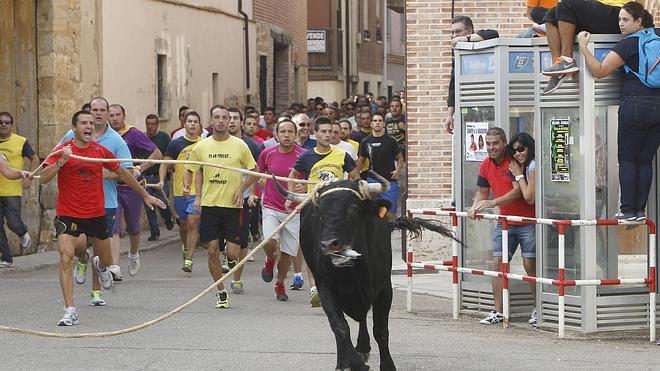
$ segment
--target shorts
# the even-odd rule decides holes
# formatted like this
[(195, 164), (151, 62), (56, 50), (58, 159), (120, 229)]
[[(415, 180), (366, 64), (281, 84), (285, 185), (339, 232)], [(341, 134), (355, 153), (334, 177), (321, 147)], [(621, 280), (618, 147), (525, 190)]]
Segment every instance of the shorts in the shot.
[(544, 17), (545, 20), (557, 26), (559, 20), (576, 25), (576, 34), (582, 31), (587, 31), (594, 34), (621, 34), (618, 23), (619, 7), (606, 5), (596, 0), (561, 0), (556, 7), (547, 12)]
[[(508, 225), (508, 240), (509, 262), (517, 250), (519, 244), (521, 247), (521, 254), (523, 258), (529, 258), (536, 259), (535, 229), (535, 225), (531, 224), (527, 225)], [(495, 233), (493, 239), (493, 256), (498, 257), (502, 257), (502, 233), (501, 224), (498, 222), (495, 229)]]
[[(398, 181), (394, 180), (390, 180), (390, 189), (386, 192), (379, 194), (378, 198), (384, 199), (389, 201), (392, 205), (388, 211), (393, 214), (397, 214), (397, 207), (399, 187)], [(367, 178), (368, 183), (377, 183), (379, 182), (372, 178)]]
[(107, 220), (105, 216), (90, 218), (78, 218), (63, 216), (56, 216), (54, 220), (54, 225), (56, 233), (56, 237), (65, 234), (77, 237), (84, 233), (89, 238), (97, 238), (101, 240), (107, 240), (110, 236)]
[[(279, 242), (280, 251), (290, 256), (295, 257), (298, 252), (300, 225), (300, 215), (297, 214), (277, 233), (271, 238)], [(267, 236), (271, 234), (290, 214), (264, 207), (262, 217), (263, 235)]]
[(106, 208), (105, 210), (105, 214), (106, 222), (108, 227), (108, 231), (110, 231), (114, 228), (116, 212), (116, 208)]
[(196, 198), (195, 194), (187, 197), (185, 196), (174, 196), (174, 205), (176, 213), (181, 221), (186, 221), (188, 215), (198, 215), (194, 208), (194, 203)]
[(201, 213), (201, 217), (199, 230), (200, 236), (200, 242), (208, 242), (216, 240), (225, 240), (230, 243), (240, 245), (240, 241), (239, 234), (242, 209), (236, 208), (214, 207), (202, 206)]
[(113, 234), (118, 234), (121, 230), (122, 215), (126, 218), (126, 230), (129, 235), (139, 235), (141, 232), (142, 220), (143, 198), (138, 193), (126, 186), (117, 186), (117, 194), (118, 206), (116, 210), (115, 225), (114, 223)]

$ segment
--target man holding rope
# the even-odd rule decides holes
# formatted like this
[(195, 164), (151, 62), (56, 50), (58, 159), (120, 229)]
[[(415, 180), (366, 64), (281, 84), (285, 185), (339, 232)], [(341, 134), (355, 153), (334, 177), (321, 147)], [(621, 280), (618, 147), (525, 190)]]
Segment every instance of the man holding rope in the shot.
[(105, 159), (112, 159), (116, 158), (108, 149), (94, 141), (94, 117), (90, 114), (79, 110), (72, 116), (72, 128), (75, 138), (58, 145), (44, 162), (45, 170), (41, 173), (40, 183), (45, 184), (58, 175), (57, 215), (54, 222), (57, 236), (60, 261), (59, 277), (65, 304), (64, 315), (58, 322), (58, 326), (71, 326), (79, 322), (73, 299), (73, 289), (72, 270), (76, 238), (83, 234), (92, 239), (94, 254), (93, 264), (100, 280), (93, 280), (92, 290), (99, 290), (101, 286), (108, 291), (112, 286), (113, 280), (109, 269), (112, 259), (109, 241), (109, 232), (103, 196), (103, 168), (107, 169), (115, 174), (117, 178), (123, 181), (130, 187), (140, 194), (145, 203), (151, 207), (165, 207), (162, 201), (148, 194), (137, 182), (130, 173), (116, 162), (94, 162), (72, 157), (72, 155), (90, 158)]
[[(219, 280), (223, 275), (220, 260), (220, 247), (221, 239), (226, 241), (226, 251), (229, 265), (232, 269), (238, 262), (240, 251), (240, 241), (239, 237), (240, 223), (240, 215), (243, 203), (243, 192), (247, 189), (246, 182), (242, 182), (242, 174), (236, 171), (210, 167), (201, 167), (197, 165), (186, 165), (186, 170), (195, 174), (195, 193), (202, 196), (196, 198), (193, 207), (201, 212), (200, 231), (200, 242), (208, 242), (208, 264), (210, 272), (214, 281)], [(190, 161), (203, 161), (226, 166), (251, 170), (255, 169), (256, 164), (248, 147), (243, 140), (230, 135), (228, 130), (229, 122), (229, 112), (223, 107), (214, 107), (211, 111), (213, 135), (199, 142), (191, 152)], [(219, 283), (218, 288), (216, 308), (229, 308), (228, 295), (223, 283)]]
[[(183, 271), (192, 273), (194, 252), (198, 241), (198, 236), (199, 212), (193, 208), (196, 197), (195, 190), (185, 186), (184, 175), (186, 173), (184, 164), (178, 163), (174, 165), (174, 174), (172, 180), (172, 187), (175, 211), (179, 218), (181, 224), (179, 230), (182, 243)], [(200, 140), (201, 124), (201, 120), (197, 112), (189, 110), (184, 119), (184, 127), (186, 131), (185, 135), (173, 140), (167, 147), (164, 158), (166, 160), (188, 160), (190, 153), (194, 147)], [(162, 164), (159, 171), (161, 180), (159, 184), (162, 187), (164, 179), (171, 164)], [(194, 184), (194, 179), (188, 179), (187, 185)]]

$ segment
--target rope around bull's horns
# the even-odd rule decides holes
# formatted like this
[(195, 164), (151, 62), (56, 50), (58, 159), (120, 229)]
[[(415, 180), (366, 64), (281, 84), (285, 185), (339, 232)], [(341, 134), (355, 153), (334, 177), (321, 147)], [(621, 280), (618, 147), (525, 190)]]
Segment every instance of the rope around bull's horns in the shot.
[(224, 282), (227, 278), (232, 276), (234, 272), (243, 266), (248, 260), (252, 256), (260, 249), (277, 233), (308, 203), (311, 198), (311, 194), (304, 201), (300, 203), (288, 217), (266, 237), (263, 240), (258, 246), (253, 248), (236, 266), (204, 290), (187, 302), (157, 318), (132, 327), (113, 331), (90, 333), (61, 333), (47, 332), (4, 326), (0, 326), (0, 331), (41, 337), (56, 338), (101, 338), (118, 336), (144, 329), (160, 322), (175, 315), (191, 305), (215, 288), (219, 284)]

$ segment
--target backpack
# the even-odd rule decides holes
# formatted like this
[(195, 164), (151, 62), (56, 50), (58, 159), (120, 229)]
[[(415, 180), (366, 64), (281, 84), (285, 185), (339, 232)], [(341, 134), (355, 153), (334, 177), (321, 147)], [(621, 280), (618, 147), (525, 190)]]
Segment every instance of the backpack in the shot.
[(660, 88), (660, 36), (657, 35), (654, 28), (650, 27), (639, 31), (627, 37), (639, 37), (638, 47), (639, 61), (639, 72), (633, 71), (626, 65), (624, 65), (625, 72), (631, 72), (645, 85), (650, 88)]

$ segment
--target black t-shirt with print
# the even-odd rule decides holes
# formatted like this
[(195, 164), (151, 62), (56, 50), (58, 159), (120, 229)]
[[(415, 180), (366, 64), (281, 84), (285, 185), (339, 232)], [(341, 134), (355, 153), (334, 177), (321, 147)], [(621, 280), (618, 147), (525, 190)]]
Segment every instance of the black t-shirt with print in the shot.
[(385, 134), (384, 136), (376, 137), (370, 135), (363, 139), (359, 147), (359, 156), (368, 158), (370, 161), (370, 169), (374, 171), (389, 181), (391, 178), (392, 171), (394, 171), (396, 158), (401, 151), (396, 140), (389, 135)]

